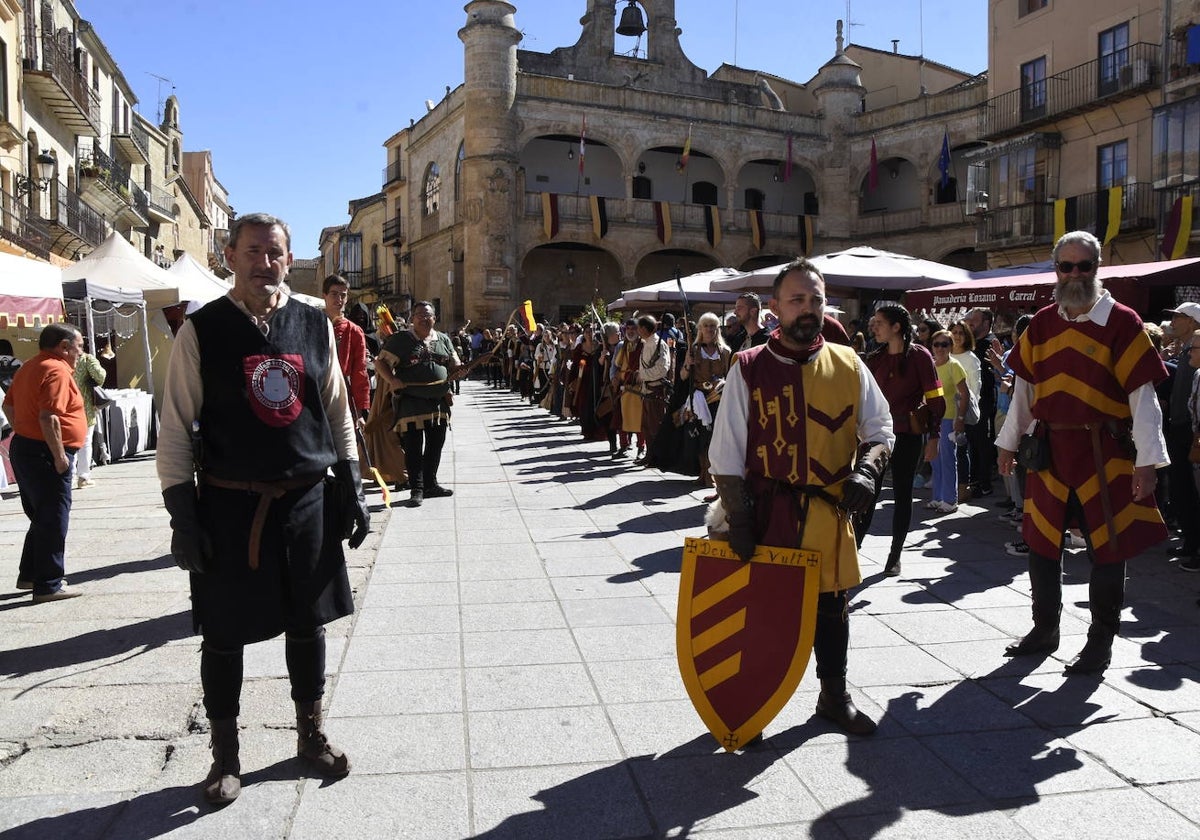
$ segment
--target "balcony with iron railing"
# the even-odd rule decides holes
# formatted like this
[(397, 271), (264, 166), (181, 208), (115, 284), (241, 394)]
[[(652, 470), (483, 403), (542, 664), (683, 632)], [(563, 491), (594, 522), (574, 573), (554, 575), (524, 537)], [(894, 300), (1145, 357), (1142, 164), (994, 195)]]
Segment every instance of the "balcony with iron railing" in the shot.
[(383, 225), (382, 232), (382, 242), (386, 245), (400, 244), (403, 242), (402, 231), (402, 217), (398, 216), (391, 219), (386, 219)]
[(383, 186), (386, 187), (393, 184), (398, 184), (406, 182), (406, 178), (402, 161), (397, 160), (390, 163), (383, 169)]
[(63, 182), (57, 182), (51, 190), (50, 203), (50, 213), (47, 223), (56, 236), (56, 243), (68, 238), (75, 241), (66, 243), (73, 249), (83, 244), (95, 248), (103, 242), (105, 235), (105, 224), (103, 216), (82, 198), (70, 190)]
[(0, 191), (0, 238), (5, 240), (43, 259), (48, 259), (53, 238), (51, 232), (43, 221), (34, 216), (22, 202), (6, 192)]
[(116, 133), (112, 134), (112, 141), (115, 148), (120, 150), (123, 155), (131, 161), (142, 164), (150, 164), (149, 149), (149, 135), (145, 128), (134, 122), (129, 132)]
[[(27, 49), (23, 67), (22, 82), (39, 96), (58, 120), (75, 134), (86, 136), (99, 136), (101, 129), (101, 110), (99, 98), (76, 67), (66, 32), (61, 35), (46, 33), (40, 39), (40, 49)], [(39, 45), (39, 39), (33, 39), (32, 44)]]
[(152, 219), (161, 222), (170, 223), (175, 221), (175, 195), (156, 185), (151, 185), (148, 195), (148, 210)]
[(1163, 63), (1166, 68), (1166, 86), (1170, 92), (1182, 87), (1192, 87), (1200, 82), (1200, 61), (1195, 60), (1200, 56), (1189, 56), (1187, 45), (1189, 38), (1197, 37), (1191, 30), (1200, 30), (1200, 24), (1188, 24), (1174, 28), (1168, 41)]
[(1042, 124), (1090, 109), (1100, 104), (1132, 96), (1155, 85), (1160, 77), (1160, 45), (1148, 43), (1137, 43), (1109, 55), (1077, 66), (992, 98), (985, 105), (982, 120), (983, 139), (994, 139), (1007, 134), (1023, 132)]
[(98, 148), (79, 154), (79, 193), (106, 215), (114, 218), (123, 217), (136, 224), (148, 222), (148, 207), (144, 192), (130, 181), (128, 169)]
[[(1050, 244), (1054, 234), (1054, 201), (1045, 201), (1003, 207), (978, 213), (977, 246), (996, 248), (1027, 244)], [(1150, 183), (1136, 182), (1125, 186), (1122, 193), (1121, 214), (1119, 229), (1121, 233), (1150, 230), (1159, 225), (1159, 197)], [(1074, 228), (1097, 232), (1105, 227), (1108, 210), (1107, 195), (1093, 192), (1074, 196)]]

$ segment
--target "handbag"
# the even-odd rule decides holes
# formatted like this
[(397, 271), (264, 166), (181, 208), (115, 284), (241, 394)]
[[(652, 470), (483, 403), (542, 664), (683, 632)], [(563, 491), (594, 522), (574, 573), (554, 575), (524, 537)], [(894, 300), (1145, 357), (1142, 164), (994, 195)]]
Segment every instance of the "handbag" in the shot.
[(1194, 436), (1188, 457), (1190, 463), (1196, 464), (1200, 464), (1200, 433), (1194, 434)]
[(1017, 464), (1028, 471), (1041, 471), (1050, 468), (1050, 452), (1048, 438), (1035, 432), (1021, 436), (1015, 458)]
[(100, 409), (112, 404), (114, 400), (102, 386), (92, 385), (92, 400), (94, 409)]
[(923, 435), (930, 432), (931, 411), (928, 403), (922, 403), (915, 409), (909, 412), (908, 421), (910, 433)]

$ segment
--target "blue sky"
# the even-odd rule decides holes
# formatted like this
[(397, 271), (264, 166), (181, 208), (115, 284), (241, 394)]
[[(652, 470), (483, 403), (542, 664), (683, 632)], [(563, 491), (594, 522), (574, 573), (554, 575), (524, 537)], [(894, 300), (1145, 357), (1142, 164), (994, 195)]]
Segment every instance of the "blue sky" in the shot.
[[(173, 92), (179, 99), (185, 150), (212, 149), (217, 174), (238, 213), (265, 211), (285, 217), (293, 229), (293, 251), (298, 258), (317, 256), (320, 229), (348, 221), (347, 202), (381, 190), (385, 139), (425, 112), (424, 100), (440, 98), (463, 81), (463, 57), (457, 33), (465, 22), (464, 0), (355, 0), (343, 3), (344, 15), (331, 17), (329, 3), (294, 0), (75, 0), (80, 15), (93, 24), (140, 100), (137, 110), (156, 122), (160, 100)], [(834, 53), (835, 20), (847, 18), (847, 2), (838, 0), (677, 0), (676, 19), (687, 56), (710, 73), (725, 62), (804, 82)], [(895, 38), (905, 54), (924, 54), (932, 60), (973, 74), (987, 69), (987, 3), (982, 0), (850, 0), (850, 42), (887, 50)], [(512, 0), (524, 39), (519, 47), (544, 53), (576, 42), (586, 0)], [(152, 74), (172, 80), (162, 85)]]

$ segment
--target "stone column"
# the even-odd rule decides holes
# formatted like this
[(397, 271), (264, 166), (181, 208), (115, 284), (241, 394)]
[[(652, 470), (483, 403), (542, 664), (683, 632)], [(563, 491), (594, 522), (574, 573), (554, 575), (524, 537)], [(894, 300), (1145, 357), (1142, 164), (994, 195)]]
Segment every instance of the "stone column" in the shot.
[(518, 275), (516, 232), (516, 221), (523, 205), (523, 195), (516, 194), (518, 157), (514, 109), (517, 71), (516, 48), (522, 37), (514, 22), (515, 7), (501, 0), (474, 0), (466, 5), (467, 23), (458, 33), (465, 46), (464, 121), (465, 155), (462, 170), (463, 279), (460, 292), (464, 297), (464, 315), (477, 323), (503, 321), (516, 305)]

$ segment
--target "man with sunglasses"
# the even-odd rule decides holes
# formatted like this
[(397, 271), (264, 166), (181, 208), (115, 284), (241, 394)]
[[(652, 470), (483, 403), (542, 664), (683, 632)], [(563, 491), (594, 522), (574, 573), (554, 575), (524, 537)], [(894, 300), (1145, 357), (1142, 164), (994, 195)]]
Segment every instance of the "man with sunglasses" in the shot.
[(1115, 301), (1097, 280), (1101, 243), (1087, 231), (1073, 231), (1060, 238), (1052, 251), (1057, 274), (1055, 303), (1038, 311), (1007, 360), (1015, 377), (1009, 413), (997, 441), (1000, 474), (1010, 475), (1021, 436), (1032, 432), (1049, 448), (1049, 466), (1028, 469), (1023, 536), (1030, 549), (1028, 556), (1033, 616), (1033, 630), (1007, 648), (1006, 656), (1049, 654), (1059, 647), (1063, 533), (1069, 527), (1078, 525), (1086, 536), (1091, 564), (1088, 596), (1092, 622), (1082, 652), (1065, 668), (1068, 674), (1100, 674), (1108, 667), (1123, 605), (1126, 560), (1166, 538), (1167, 531), (1155, 503), (1156, 469), (1168, 463), (1161, 413), (1154, 386), (1168, 374), (1134, 311)]

